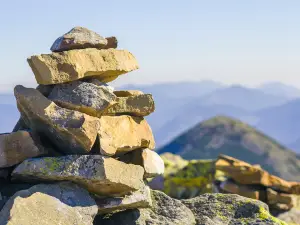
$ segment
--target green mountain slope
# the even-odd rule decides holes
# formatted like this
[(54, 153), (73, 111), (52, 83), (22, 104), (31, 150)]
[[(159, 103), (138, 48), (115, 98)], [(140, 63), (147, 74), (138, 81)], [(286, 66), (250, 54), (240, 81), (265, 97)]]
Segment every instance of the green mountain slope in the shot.
[(157, 151), (160, 153), (170, 152), (181, 156), (186, 159), (215, 159), (221, 153), (246, 161), (252, 164), (260, 164), (262, 168), (275, 175), (282, 177), (287, 180), (300, 181), (300, 156), (281, 145), (274, 140), (263, 134), (252, 127), (242, 122), (228, 117), (218, 116), (203, 122), (197, 125), (176, 138), (168, 144)]

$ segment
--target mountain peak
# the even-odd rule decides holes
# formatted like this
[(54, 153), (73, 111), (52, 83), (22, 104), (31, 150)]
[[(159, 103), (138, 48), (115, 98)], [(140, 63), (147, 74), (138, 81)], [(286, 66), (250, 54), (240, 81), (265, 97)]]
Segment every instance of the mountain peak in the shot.
[[(300, 160), (295, 153), (281, 145), (274, 140), (258, 131), (254, 128), (238, 120), (221, 115), (204, 121), (176, 138), (168, 144), (159, 150), (159, 153), (170, 152), (181, 156), (186, 159), (216, 159), (219, 154), (225, 154), (241, 160), (247, 161), (252, 164), (261, 164), (265, 170), (278, 176), (283, 176), (287, 179), (296, 180), (300, 180)], [(288, 169), (285, 165), (289, 165)]]

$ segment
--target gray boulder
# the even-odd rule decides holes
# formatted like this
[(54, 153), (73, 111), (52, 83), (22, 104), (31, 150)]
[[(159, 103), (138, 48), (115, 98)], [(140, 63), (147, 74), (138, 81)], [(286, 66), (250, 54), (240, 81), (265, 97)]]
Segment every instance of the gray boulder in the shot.
[(12, 173), (12, 180), (31, 182), (38, 181), (72, 181), (84, 187), (89, 191), (98, 195), (111, 196), (122, 196), (131, 192), (141, 189), (144, 185), (143, 179), (144, 169), (140, 166), (124, 163), (112, 158), (105, 157), (98, 155), (85, 155), (81, 156), (75, 155), (68, 155), (70, 156), (53, 157), (49, 157), (30, 159), (26, 160), (15, 168), (15, 169)]
[(56, 39), (51, 48), (51, 51), (56, 52), (64, 51), (69, 50), (76, 49), (93, 48), (97, 48), (101, 49), (106, 47), (105, 46), (109, 43), (106, 39), (95, 32), (83, 27), (74, 27), (67, 33), (57, 39)]
[(78, 111), (92, 116), (99, 117), (101, 116), (104, 110), (115, 104), (116, 96), (111, 89), (104, 85), (96, 85), (92, 83), (85, 82), (79, 81), (74, 81), (69, 83), (63, 84), (59, 84), (54, 87), (48, 98), (54, 102), (58, 105), (65, 108)]

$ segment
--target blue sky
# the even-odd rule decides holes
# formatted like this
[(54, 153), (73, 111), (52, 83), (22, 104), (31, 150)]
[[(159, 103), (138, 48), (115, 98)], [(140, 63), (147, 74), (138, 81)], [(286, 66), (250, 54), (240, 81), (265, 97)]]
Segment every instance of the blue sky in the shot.
[(188, 1), (167, 0), (137, 1), (133, 0), (121, 1), (94, 1), (60, 0), (42, 1), (34, 0), (20, 1), (13, 0), (2, 2), (0, 10), (1, 32), (0, 68), (1, 74), (0, 91), (11, 90), (15, 84), (22, 84), (28, 86), (35, 86), (34, 77), (26, 61), (27, 57), (34, 54), (49, 53), (49, 49), (55, 39), (75, 26), (84, 26), (97, 32), (103, 36), (109, 36), (114, 35), (118, 37), (120, 48), (128, 49), (136, 56), (140, 64), (140, 70), (121, 77), (113, 84), (118, 85), (132, 83), (146, 83), (192, 81), (210, 79), (230, 84), (237, 83), (253, 86), (268, 81), (279, 81), (300, 87), (300, 1), (296, 0), (202, 0)]

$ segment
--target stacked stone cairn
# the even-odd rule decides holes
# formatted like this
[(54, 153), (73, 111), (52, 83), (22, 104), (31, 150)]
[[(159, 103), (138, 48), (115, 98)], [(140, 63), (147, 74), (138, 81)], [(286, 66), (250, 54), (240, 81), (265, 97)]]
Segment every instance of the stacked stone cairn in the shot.
[[(85, 207), (71, 208), (62, 212), (69, 215), (61, 217), (59, 210), (54, 213), (48, 212), (47, 219), (55, 224), (92, 224), (94, 214), (105, 214), (127, 209), (146, 208), (152, 205), (147, 179), (163, 174), (164, 170), (164, 163), (158, 154), (154, 152), (155, 142), (150, 126), (144, 118), (154, 111), (155, 107), (152, 95), (135, 90), (124, 90), (116, 91), (106, 83), (112, 81), (122, 75), (139, 68), (137, 61), (129, 51), (116, 49), (119, 41), (114, 37), (105, 38), (94, 32), (82, 27), (76, 27), (57, 39), (51, 47), (52, 54), (35, 55), (28, 58), (28, 62), (39, 85), (36, 89), (24, 87), (20, 85), (15, 87), (14, 92), (21, 117), (12, 133), (0, 135), (0, 169), (2, 201), (2, 206), (6, 203), (0, 214), (0, 224), (7, 224), (2, 221), (21, 221), (25, 218), (35, 217), (28, 212), (28, 206), (37, 207), (37, 211), (47, 208), (52, 204), (58, 204), (51, 196), (55, 197), (74, 206), (84, 203)], [(16, 190), (24, 189), (24, 186), (32, 188), (25, 191), (20, 191), (10, 198), (9, 193), (14, 194)], [(85, 196), (87, 192), (94, 197), (92, 200)], [(60, 218), (66, 218), (71, 221), (61, 221)], [(98, 207), (91, 203), (94, 199)], [(17, 183), (24, 185), (16, 188)], [(20, 207), (11, 207), (19, 203)], [(27, 207), (20, 206), (25, 202)], [(68, 206), (59, 205), (63, 208)]]
[(216, 192), (236, 194), (265, 202), (269, 206), (271, 211), (275, 214), (283, 211), (287, 211), (293, 208), (300, 208), (300, 182), (291, 182), (270, 174), (258, 165), (252, 165), (245, 162), (226, 155), (220, 155), (216, 163), (216, 170), (223, 172), (225, 176), (223, 178), (219, 177), (216, 181), (214, 185), (215, 186), (214, 191)]

